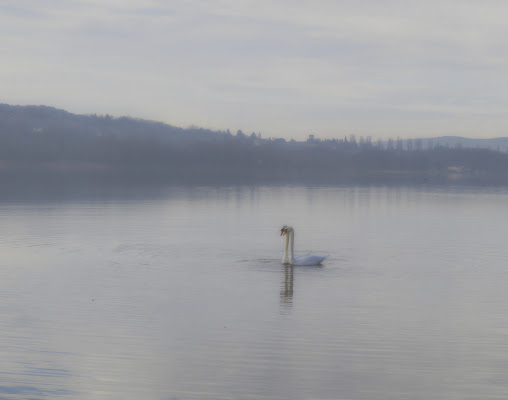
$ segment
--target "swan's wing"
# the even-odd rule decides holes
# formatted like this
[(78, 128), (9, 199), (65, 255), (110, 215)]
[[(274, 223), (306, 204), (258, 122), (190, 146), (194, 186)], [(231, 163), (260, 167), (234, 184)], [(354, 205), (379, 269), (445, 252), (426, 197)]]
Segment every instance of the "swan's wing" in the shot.
[(309, 252), (309, 253), (303, 255), (295, 256), (294, 259), (294, 263), (297, 265), (319, 265), (325, 260), (329, 257), (327, 256), (322, 256), (314, 255)]

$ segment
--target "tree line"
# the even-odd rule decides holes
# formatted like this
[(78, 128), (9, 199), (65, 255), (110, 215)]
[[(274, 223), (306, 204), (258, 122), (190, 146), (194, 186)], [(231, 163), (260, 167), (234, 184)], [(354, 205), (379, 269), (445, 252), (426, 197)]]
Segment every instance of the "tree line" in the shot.
[(184, 129), (161, 123), (126, 117), (115, 118), (108, 115), (77, 115), (49, 107), (0, 105), (0, 173), (4, 175), (19, 173), (30, 174), (70, 174), (121, 175), (128, 178), (184, 179), (199, 176), (212, 179), (228, 178), (269, 180), (274, 179), (316, 180), (367, 179), (465, 179), (504, 181), (508, 175), (508, 154), (502, 151), (480, 148), (434, 144), (431, 139), (374, 141), (369, 137), (356, 137), (352, 135), (338, 139), (321, 140), (310, 134), (306, 141), (262, 138), (259, 133), (246, 134), (242, 132), (216, 131), (193, 127)]

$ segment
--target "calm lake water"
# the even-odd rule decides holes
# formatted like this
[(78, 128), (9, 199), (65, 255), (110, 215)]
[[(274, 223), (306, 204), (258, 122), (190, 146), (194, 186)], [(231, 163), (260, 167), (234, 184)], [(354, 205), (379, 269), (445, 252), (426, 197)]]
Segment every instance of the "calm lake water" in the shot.
[[(386, 399), (508, 399), (508, 212), (508, 191), (501, 189), (421, 187), (175, 187), (80, 191), (50, 196), (5, 196), (0, 199), (0, 399), (6, 399)], [(330, 254), (322, 267), (282, 267), (283, 240), (278, 234), (283, 223), (295, 227), (295, 250)]]

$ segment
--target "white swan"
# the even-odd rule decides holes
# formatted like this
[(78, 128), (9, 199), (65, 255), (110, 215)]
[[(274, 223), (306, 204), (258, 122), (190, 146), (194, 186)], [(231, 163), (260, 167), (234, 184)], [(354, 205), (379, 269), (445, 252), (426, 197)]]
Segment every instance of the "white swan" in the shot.
[(281, 229), (281, 236), (285, 236), (285, 246), (284, 255), (282, 260), (282, 264), (301, 265), (320, 265), (328, 256), (322, 256), (312, 255), (310, 252), (306, 254), (302, 255), (294, 255), (294, 229), (290, 226), (284, 225)]

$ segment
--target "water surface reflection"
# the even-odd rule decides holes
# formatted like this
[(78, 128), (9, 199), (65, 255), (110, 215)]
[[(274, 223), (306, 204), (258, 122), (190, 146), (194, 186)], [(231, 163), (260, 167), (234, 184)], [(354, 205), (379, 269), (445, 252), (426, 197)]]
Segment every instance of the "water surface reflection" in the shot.
[(293, 296), (293, 285), (294, 273), (292, 265), (283, 265), (282, 270), (283, 268), (283, 277), (280, 294), (281, 301), (281, 305), (285, 308), (289, 308), (292, 306)]
[[(360, 399), (503, 398), (508, 391), (502, 365), (508, 365), (506, 299), (508, 233), (504, 219), (508, 194), (503, 190), (364, 187), (201, 187), (148, 188), (143, 194), (117, 188), (111, 193), (74, 191), (72, 195), (21, 200), (15, 196), (0, 199), (0, 397), (10, 399), (42, 398), (83, 399), (105, 398), (120, 399), (297, 399), (356, 398)], [(298, 229), (298, 250), (327, 252), (331, 257), (319, 268), (281, 266), (282, 248), (277, 231), (288, 222)]]

